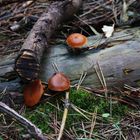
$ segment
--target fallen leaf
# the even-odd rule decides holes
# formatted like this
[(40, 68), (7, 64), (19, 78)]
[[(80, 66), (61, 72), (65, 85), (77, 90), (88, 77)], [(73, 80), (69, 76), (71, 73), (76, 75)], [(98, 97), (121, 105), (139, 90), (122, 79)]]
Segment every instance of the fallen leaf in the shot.
[(102, 29), (102, 31), (106, 34), (104, 35), (108, 38), (111, 37), (114, 31), (114, 24), (111, 26), (104, 25)]

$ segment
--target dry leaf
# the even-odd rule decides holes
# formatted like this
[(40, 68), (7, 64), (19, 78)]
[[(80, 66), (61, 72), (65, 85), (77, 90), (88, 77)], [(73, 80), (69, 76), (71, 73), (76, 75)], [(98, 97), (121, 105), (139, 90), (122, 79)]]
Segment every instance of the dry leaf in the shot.
[(112, 36), (112, 35), (114, 31), (114, 24), (111, 26), (104, 25), (102, 29), (102, 30), (105, 34), (105, 35), (107, 38)]

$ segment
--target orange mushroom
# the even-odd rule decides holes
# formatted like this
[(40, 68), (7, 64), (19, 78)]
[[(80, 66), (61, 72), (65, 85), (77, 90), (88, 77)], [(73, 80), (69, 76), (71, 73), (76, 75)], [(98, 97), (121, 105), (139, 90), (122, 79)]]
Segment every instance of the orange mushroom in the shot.
[(48, 81), (48, 88), (51, 92), (53, 91), (54, 93), (58, 92), (56, 93), (60, 92), (58, 93), (62, 92), (66, 92), (65, 95), (66, 96), (65, 99), (65, 107), (63, 116), (62, 121), (61, 128), (60, 126), (60, 131), (58, 136), (58, 140), (60, 140), (62, 136), (66, 120), (66, 118), (68, 111), (69, 103), (68, 99), (69, 101), (69, 96), (70, 82), (69, 78), (63, 73), (62, 72), (58, 72), (54, 74)]
[(69, 46), (73, 48), (80, 48), (84, 46), (87, 42), (87, 37), (79, 33), (74, 33), (70, 35), (69, 35), (66, 41)]
[(87, 37), (79, 33), (74, 33), (70, 35), (69, 35), (66, 40), (66, 41), (68, 45), (69, 46), (70, 46), (74, 53), (75, 52), (76, 52), (82, 49), (84, 45), (85, 46), (87, 43)]
[(61, 92), (68, 91), (70, 88), (70, 81), (68, 77), (61, 72), (57, 72), (59, 73), (55, 73), (48, 81), (48, 89), (52, 91)]
[(40, 101), (41, 97), (42, 96), (44, 91), (44, 87), (41, 82), (41, 80), (35, 80), (33, 81), (27, 85), (25, 87), (23, 92), (25, 105), (31, 107), (35, 105)]

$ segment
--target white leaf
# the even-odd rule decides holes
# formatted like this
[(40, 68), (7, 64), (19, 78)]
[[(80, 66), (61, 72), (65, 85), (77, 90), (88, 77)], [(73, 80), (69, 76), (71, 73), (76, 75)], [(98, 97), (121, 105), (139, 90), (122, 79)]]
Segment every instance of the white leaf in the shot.
[(104, 25), (102, 29), (102, 31), (106, 34), (104, 35), (108, 38), (111, 37), (114, 31), (114, 24), (111, 26)]

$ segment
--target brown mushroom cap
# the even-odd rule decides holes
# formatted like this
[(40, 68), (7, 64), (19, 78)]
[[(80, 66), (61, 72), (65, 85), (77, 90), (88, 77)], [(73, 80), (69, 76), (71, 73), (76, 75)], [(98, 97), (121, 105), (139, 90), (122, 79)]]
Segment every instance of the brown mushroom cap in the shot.
[(42, 95), (43, 95), (44, 89), (43, 84), (42, 86), (41, 80), (34, 80), (34, 81), (25, 86), (25, 87), (23, 92), (25, 105), (29, 106), (30, 107), (31, 107), (37, 104), (40, 100)]
[(66, 40), (67, 43), (70, 47), (75, 48), (80, 48), (86, 44), (87, 42), (87, 37), (79, 33), (74, 33), (70, 35), (69, 35), (67, 39)]
[(51, 91), (56, 91), (60, 92), (64, 91), (69, 90), (70, 86), (70, 82), (69, 78), (62, 73), (63, 72), (57, 72), (59, 73), (55, 73), (48, 81), (48, 89), (53, 90)]

